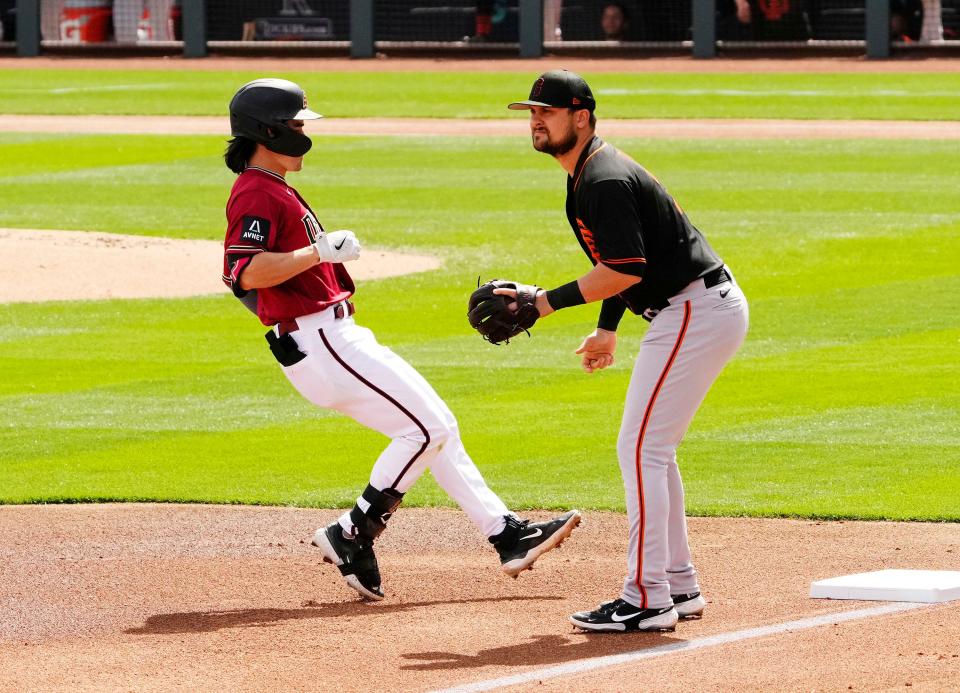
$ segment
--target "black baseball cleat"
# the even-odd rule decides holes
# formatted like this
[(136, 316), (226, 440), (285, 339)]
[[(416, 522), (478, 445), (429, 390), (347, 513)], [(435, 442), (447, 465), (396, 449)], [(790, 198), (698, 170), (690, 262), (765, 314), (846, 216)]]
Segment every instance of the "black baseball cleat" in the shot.
[(620, 598), (600, 604), (597, 610), (578, 612), (570, 616), (570, 620), (576, 627), (586, 630), (602, 632), (645, 631), (673, 631), (678, 620), (677, 610), (672, 606), (659, 609), (644, 609), (631, 605)]
[(385, 597), (381, 587), (381, 578), (372, 543), (345, 537), (338, 521), (328, 526), (317, 530), (311, 543), (320, 549), (326, 562), (332, 563), (337, 566), (348, 585), (360, 594), (363, 599), (379, 601)]
[(687, 594), (671, 595), (674, 605), (679, 617), (685, 619), (696, 619), (701, 617), (707, 603), (699, 591)]
[(499, 534), (489, 539), (494, 545), (500, 557), (503, 571), (508, 575), (515, 578), (524, 570), (528, 570), (539, 557), (560, 545), (581, 522), (581, 516), (578, 510), (571, 510), (556, 519), (534, 523), (507, 515), (505, 529)]

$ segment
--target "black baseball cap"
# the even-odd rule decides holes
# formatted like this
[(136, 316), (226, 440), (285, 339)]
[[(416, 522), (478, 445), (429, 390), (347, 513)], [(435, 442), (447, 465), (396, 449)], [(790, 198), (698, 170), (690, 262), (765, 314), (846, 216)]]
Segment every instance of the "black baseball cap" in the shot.
[(593, 112), (596, 105), (591, 89), (584, 79), (577, 74), (566, 70), (552, 70), (543, 74), (533, 83), (528, 100), (515, 102), (508, 105), (509, 110), (525, 110), (533, 106), (572, 108), (582, 108)]

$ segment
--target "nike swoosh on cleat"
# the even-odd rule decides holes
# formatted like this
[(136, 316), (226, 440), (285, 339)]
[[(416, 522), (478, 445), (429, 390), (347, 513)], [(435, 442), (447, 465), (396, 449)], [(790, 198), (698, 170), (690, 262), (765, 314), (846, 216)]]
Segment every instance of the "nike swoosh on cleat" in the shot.
[(612, 620), (616, 622), (623, 622), (636, 617), (643, 612), (638, 612), (633, 614), (621, 615), (615, 612), (611, 616)]
[(543, 534), (542, 529), (538, 528), (535, 531), (528, 535), (519, 538), (520, 541), (535, 538)]

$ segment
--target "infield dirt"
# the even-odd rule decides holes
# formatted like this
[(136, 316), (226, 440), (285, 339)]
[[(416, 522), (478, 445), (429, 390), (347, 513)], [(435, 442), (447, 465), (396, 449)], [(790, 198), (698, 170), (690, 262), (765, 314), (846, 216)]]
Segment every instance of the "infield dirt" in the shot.
[[(0, 507), (0, 687), (4, 690), (430, 690), (526, 672), (581, 659), (636, 651), (743, 629), (866, 607), (873, 603), (809, 600), (810, 581), (836, 575), (888, 568), (956, 569), (960, 548), (958, 525), (741, 519), (690, 518), (691, 542), (708, 605), (702, 620), (681, 622), (674, 633), (590, 634), (576, 633), (566, 618), (572, 612), (616, 596), (622, 580), (626, 523), (623, 515), (589, 512), (571, 538), (515, 581), (501, 574), (495, 553), (462, 513), (448, 510), (401, 509), (377, 545), (387, 600), (363, 604), (309, 543), (313, 530), (338, 516), (334, 510), (132, 504)], [(514, 690), (580, 691), (879, 690), (957, 690), (960, 676), (960, 601), (904, 613), (772, 636), (521, 686)]]

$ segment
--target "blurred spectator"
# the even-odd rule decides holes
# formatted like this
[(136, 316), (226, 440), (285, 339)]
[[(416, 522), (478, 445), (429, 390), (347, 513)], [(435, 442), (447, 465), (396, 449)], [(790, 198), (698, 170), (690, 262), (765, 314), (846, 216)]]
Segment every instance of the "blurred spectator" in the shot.
[(561, 20), (563, 0), (544, 0), (543, 5), (543, 41), (562, 41)]
[[(475, 43), (489, 41), (494, 25), (502, 22), (506, 14), (506, 4), (504, 0), (477, 0), (475, 15), (475, 25), (473, 35), (464, 37), (464, 41)], [(543, 41), (561, 41), (562, 37), (560, 21), (562, 12), (562, 0), (543, 0)]]
[(478, 0), (476, 5), (475, 16), (475, 26), (473, 35), (465, 36), (463, 40), (468, 42), (479, 43), (489, 41), (493, 26), (494, 16), (498, 3), (494, 0)]
[(722, 40), (756, 40), (756, 28), (753, 22), (753, 12), (748, 0), (721, 0), (717, 3), (718, 19), (718, 37)]
[(605, 40), (612, 41), (622, 41), (627, 40), (629, 30), (630, 18), (627, 8), (622, 4), (618, 2), (609, 3), (603, 7), (600, 21)]
[(890, 0), (890, 28), (891, 40), (907, 42), (919, 41), (923, 22), (924, 10), (922, 0)]
[(942, 10), (940, 0), (890, 0), (890, 26), (891, 40), (906, 42), (936, 43), (942, 41), (944, 37), (944, 28), (942, 22)]
[(62, 14), (65, 3), (65, 0), (45, 0), (40, 4), (41, 12), (41, 36), (43, 40), (57, 41), (61, 39), (61, 26)]
[(174, 40), (170, 19), (174, 0), (114, 0), (113, 20), (114, 24), (114, 32), (117, 42), (158, 41)]
[(717, 4), (718, 14), (718, 32), (720, 40), (749, 41), (782, 41), (805, 40), (809, 38), (810, 34), (808, 19), (802, 0), (719, 0)]
[(923, 0), (922, 5), (922, 26), (920, 36), (920, 41), (926, 43), (943, 41), (943, 37), (942, 13), (941, 0)]

